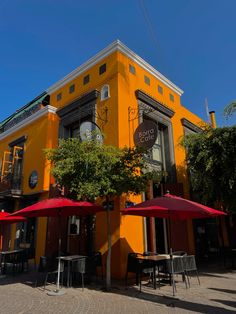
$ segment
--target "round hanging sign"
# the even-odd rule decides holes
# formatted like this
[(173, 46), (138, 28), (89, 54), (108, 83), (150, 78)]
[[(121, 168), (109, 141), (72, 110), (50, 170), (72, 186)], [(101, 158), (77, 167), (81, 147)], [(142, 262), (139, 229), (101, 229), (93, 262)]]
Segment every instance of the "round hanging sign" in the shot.
[(38, 182), (38, 175), (37, 171), (33, 170), (35, 171), (32, 171), (29, 177), (28, 183), (30, 188), (35, 188)]
[(103, 137), (101, 133), (100, 129), (95, 123), (88, 121), (84, 121), (86, 122), (81, 123), (80, 128), (80, 137), (82, 141), (91, 140), (96, 140), (101, 143), (103, 142)]
[(146, 120), (139, 125), (135, 131), (134, 136), (134, 142), (136, 146), (142, 147), (146, 149), (148, 149), (152, 148), (157, 138), (157, 125), (155, 122), (148, 120)]

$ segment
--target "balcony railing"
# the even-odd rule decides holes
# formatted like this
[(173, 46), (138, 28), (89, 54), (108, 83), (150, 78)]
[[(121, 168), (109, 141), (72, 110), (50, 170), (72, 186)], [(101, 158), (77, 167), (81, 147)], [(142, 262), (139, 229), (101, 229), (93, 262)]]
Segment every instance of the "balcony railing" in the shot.
[(1, 176), (0, 185), (0, 192), (1, 194), (5, 194), (18, 195), (22, 193), (22, 187), (23, 177), (21, 176), (17, 176), (10, 174), (6, 175), (8, 176)]

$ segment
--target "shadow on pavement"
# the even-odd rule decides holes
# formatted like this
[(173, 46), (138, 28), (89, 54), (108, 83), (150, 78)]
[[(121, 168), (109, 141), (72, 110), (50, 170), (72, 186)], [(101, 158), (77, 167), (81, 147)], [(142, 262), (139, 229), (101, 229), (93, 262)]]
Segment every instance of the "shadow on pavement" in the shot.
[(236, 294), (236, 290), (225, 289), (217, 288), (207, 288), (209, 289), (221, 292), (224, 292), (230, 294)]

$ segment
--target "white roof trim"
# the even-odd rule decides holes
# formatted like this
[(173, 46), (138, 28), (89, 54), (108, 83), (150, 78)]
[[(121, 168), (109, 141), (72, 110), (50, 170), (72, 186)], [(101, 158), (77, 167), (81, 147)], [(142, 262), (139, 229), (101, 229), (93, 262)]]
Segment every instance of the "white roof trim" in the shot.
[(41, 109), (25, 119), (21, 121), (9, 129), (4, 132), (0, 134), (0, 140), (2, 140), (8, 136), (13, 134), (14, 132), (18, 131), (22, 128), (33, 122), (37, 120), (43, 116), (49, 113), (57, 114), (56, 113), (57, 108), (49, 105)]
[(183, 94), (183, 90), (182, 90), (174, 84), (168, 79), (149, 64), (126, 46), (120, 41), (116, 40), (104, 49), (91, 58), (86, 62), (74, 70), (62, 79), (47, 89), (46, 92), (49, 94), (51, 94), (81, 74), (86, 71), (93, 66), (98, 63), (107, 56), (116, 51), (120, 51), (125, 55), (138, 64), (155, 77), (170, 88), (180, 96)]

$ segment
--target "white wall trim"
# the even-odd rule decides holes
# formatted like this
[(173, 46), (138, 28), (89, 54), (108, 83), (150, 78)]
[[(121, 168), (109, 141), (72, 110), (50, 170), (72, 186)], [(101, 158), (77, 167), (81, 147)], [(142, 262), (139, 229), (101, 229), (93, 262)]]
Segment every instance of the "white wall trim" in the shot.
[(116, 51), (119, 51), (132, 60), (138, 64), (147, 71), (179, 95), (181, 96), (183, 93), (183, 91), (153, 67), (143, 59), (131, 50), (120, 41), (116, 40), (104, 49), (91, 58), (86, 62), (74, 70), (66, 76), (50, 87), (45, 91), (49, 94), (51, 94), (68, 83), (75, 78), (83, 73), (109, 55)]
[(9, 129), (4, 132), (0, 134), (0, 140), (2, 140), (12, 134), (31, 123), (37, 120), (43, 116), (49, 113), (57, 114), (56, 113), (57, 108), (49, 105), (41, 109), (25, 119), (21, 121)]

